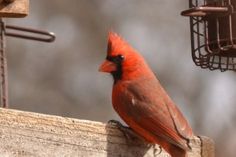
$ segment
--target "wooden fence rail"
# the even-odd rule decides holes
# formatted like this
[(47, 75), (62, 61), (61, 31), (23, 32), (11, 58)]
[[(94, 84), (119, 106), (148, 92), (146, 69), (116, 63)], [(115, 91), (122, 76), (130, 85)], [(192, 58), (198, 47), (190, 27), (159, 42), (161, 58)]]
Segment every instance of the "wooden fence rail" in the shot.
[[(126, 139), (121, 131), (115, 126), (97, 122), (61, 117), (28, 112), (0, 108), (0, 157), (48, 157), (46, 156), (54, 157), (168, 157), (168, 154), (157, 145), (154, 148), (141, 140), (137, 139), (131, 141)], [(191, 142), (193, 151), (189, 153), (189, 157), (214, 157), (214, 146), (211, 139), (204, 137), (195, 137)]]

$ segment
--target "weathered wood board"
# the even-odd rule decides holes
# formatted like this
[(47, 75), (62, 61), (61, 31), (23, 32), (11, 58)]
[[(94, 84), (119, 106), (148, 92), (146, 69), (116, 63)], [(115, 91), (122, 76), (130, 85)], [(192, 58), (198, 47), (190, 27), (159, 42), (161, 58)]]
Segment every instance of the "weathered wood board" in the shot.
[[(123, 133), (115, 126), (97, 122), (47, 115), (0, 108), (0, 157), (43, 157), (47, 156), (54, 157), (155, 157), (168, 157), (168, 154), (157, 145), (156, 144), (155, 149), (151, 146), (139, 139), (129, 140), (125, 138)], [(189, 153), (189, 157), (214, 157), (214, 146), (212, 141), (208, 138), (200, 138), (196, 137), (191, 142), (191, 144), (193, 151)]]

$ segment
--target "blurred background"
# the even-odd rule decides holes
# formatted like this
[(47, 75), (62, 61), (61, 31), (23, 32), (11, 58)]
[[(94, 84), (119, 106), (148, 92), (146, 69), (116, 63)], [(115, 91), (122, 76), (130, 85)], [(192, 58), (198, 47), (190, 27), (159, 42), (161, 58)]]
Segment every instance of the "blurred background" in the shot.
[(113, 30), (122, 36), (143, 55), (158, 77), (162, 84), (190, 122), (196, 135), (205, 135), (215, 140), (217, 157), (225, 156), (230, 157), (235, 156), (236, 136), (236, 112), (235, 108), (236, 86), (235, 72), (225, 72), (204, 70), (194, 65), (191, 57), (189, 23), (189, 18), (179, 16), (180, 12), (188, 8), (188, 0), (177, 0), (173, 1), (159, 0), (121, 0), (117, 1), (107, 0), (83, 0), (55, 1), (41, 0), (39, 1), (30, 1), (30, 15), (22, 19), (8, 19), (6, 23), (16, 25), (42, 29), (54, 32), (57, 37), (55, 43), (45, 43), (7, 37), (7, 50), (9, 70), (9, 86), (10, 108), (56, 115), (105, 122), (111, 119), (120, 119), (112, 108), (111, 101), (112, 77), (107, 74), (98, 72), (98, 68), (106, 55), (107, 34), (109, 30)]

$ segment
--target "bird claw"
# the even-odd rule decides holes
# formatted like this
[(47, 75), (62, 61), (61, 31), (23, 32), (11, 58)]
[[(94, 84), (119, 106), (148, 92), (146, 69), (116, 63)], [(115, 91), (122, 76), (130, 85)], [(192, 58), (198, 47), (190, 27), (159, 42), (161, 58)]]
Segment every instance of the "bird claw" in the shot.
[(115, 125), (123, 134), (127, 140), (132, 140), (132, 141), (136, 139), (141, 139), (141, 137), (140, 137), (135, 133), (134, 133), (130, 127), (125, 126), (120, 122), (116, 120), (110, 120), (109, 119), (108, 124)]
[(153, 146), (153, 152), (154, 156), (160, 155), (162, 151), (162, 148), (159, 144), (157, 149), (155, 143)]
[(115, 126), (116, 126), (120, 129), (121, 128), (129, 128), (125, 126), (122, 124), (122, 123), (116, 120), (110, 120), (109, 119), (108, 124)]

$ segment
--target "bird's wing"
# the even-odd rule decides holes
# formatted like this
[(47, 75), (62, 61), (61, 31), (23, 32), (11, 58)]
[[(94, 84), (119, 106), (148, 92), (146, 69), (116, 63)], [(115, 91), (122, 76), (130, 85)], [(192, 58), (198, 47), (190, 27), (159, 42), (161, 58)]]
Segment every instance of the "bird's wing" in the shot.
[(127, 86), (127, 91), (123, 93), (125, 97), (130, 97), (122, 100), (125, 106), (136, 123), (143, 128), (159, 137), (168, 141), (173, 144), (174, 144), (183, 149), (188, 150), (187, 141), (192, 135), (192, 131), (187, 122), (179, 110), (171, 100), (160, 85), (158, 80), (144, 80), (141, 82), (134, 82)]

